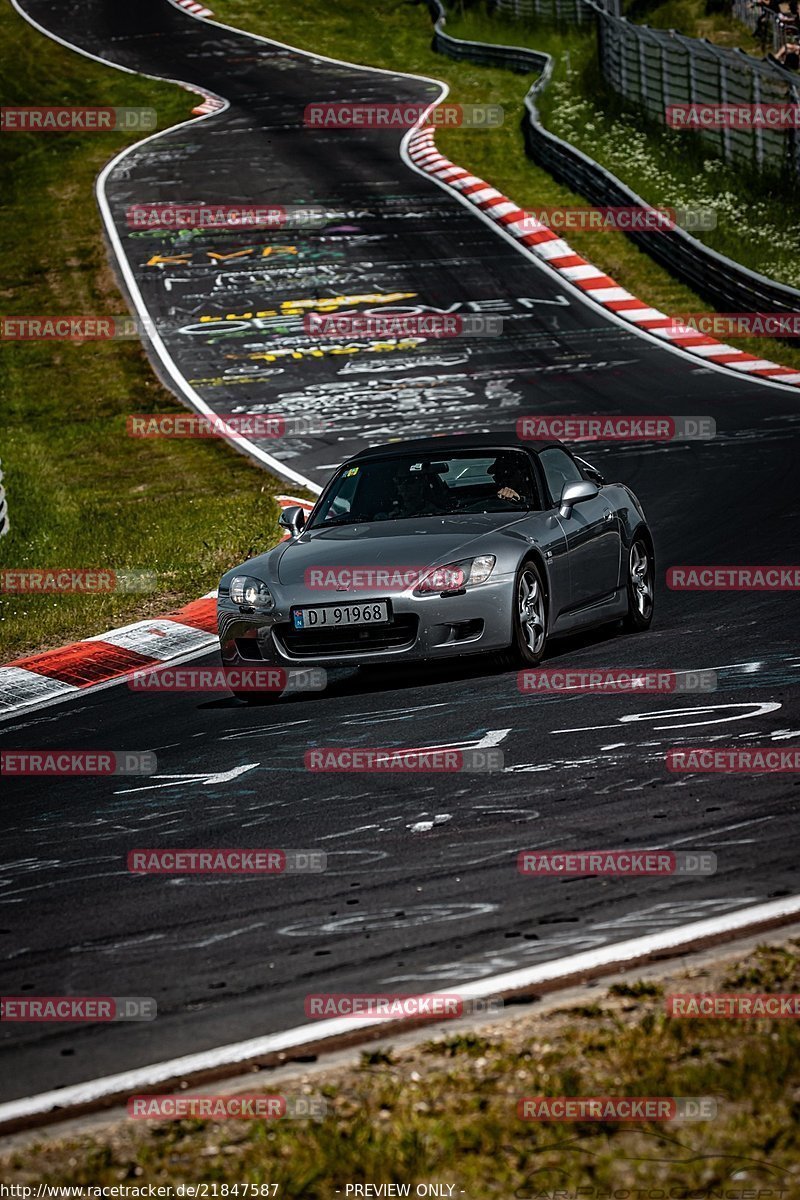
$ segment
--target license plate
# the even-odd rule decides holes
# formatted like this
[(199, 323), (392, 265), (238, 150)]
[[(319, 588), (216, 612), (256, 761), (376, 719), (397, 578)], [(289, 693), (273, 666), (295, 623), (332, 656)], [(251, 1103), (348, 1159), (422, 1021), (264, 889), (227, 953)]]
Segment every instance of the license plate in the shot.
[(292, 609), (293, 628), (302, 630), (348, 626), (364, 626), (390, 623), (388, 601), (371, 601), (365, 603), (320, 606)]

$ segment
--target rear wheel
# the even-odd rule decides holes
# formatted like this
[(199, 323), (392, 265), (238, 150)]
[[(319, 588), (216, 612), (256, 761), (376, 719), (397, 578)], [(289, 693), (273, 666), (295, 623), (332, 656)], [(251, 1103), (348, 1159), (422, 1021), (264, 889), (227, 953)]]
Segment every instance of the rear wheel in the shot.
[(513, 618), (513, 634), (512, 649), (517, 659), (528, 664), (538, 664), (543, 657), (547, 640), (547, 598), (539, 567), (529, 559), (519, 569), (515, 583)]
[(629, 632), (639, 632), (648, 629), (652, 622), (654, 610), (654, 581), (655, 571), (654, 556), (648, 539), (641, 533), (636, 535), (630, 549), (627, 579), (628, 611), (623, 623), (625, 630)]

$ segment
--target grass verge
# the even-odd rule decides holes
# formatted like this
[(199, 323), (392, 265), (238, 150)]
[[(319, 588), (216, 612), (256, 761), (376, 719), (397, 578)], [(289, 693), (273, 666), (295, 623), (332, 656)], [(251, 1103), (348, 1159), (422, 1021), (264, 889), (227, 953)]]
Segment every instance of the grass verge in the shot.
[[(403, 0), (337, 0), (321, 7), (315, 0), (299, 0), (289, 8), (277, 0), (218, 0), (213, 7), (218, 20), (304, 48), (364, 64), (431, 76), (447, 81), (453, 102), (500, 103), (506, 112), (503, 127), (489, 131), (448, 127), (436, 133), (437, 146), (453, 160), (493, 184), (527, 211), (551, 207), (586, 206), (586, 199), (559, 184), (525, 155), (520, 127), (531, 78), (500, 69), (453, 61), (431, 50), (431, 23), (426, 6)], [(763, 194), (757, 208), (745, 197), (746, 221), (738, 222), (735, 200), (744, 181), (708, 172), (711, 206), (720, 210), (720, 229), (729, 240), (716, 247), (738, 258), (750, 227), (757, 232), (747, 265), (766, 274), (800, 283), (800, 235), (790, 204)], [(588, 230), (569, 231), (568, 239), (573, 248), (647, 303), (668, 313), (705, 312), (709, 304), (619, 233)], [(556, 83), (586, 80), (593, 56), (594, 34), (573, 29), (568, 32), (491, 17), (473, 8), (448, 18), (448, 33), (466, 38), (531, 46), (554, 55)], [(625, 124), (622, 135), (612, 121), (615, 139), (619, 138), (621, 161), (605, 163), (653, 204), (674, 205), (680, 202), (670, 192), (672, 177), (663, 172), (657, 178), (665, 194), (653, 194), (647, 165), (642, 175), (626, 168), (625, 147), (642, 146), (649, 156), (651, 138)], [(768, 338), (753, 337), (724, 339), (753, 354), (800, 369), (800, 347)], [(560, 127), (548, 117), (547, 126), (598, 158), (600, 143), (595, 131), (580, 131), (578, 117)], [(772, 243), (767, 213), (787, 245), (785, 250)], [(577, 91), (573, 103), (587, 103)], [(700, 201), (694, 197), (689, 205), (696, 208)], [(697, 178), (689, 173), (686, 186)]]
[[(5, 595), (0, 613), (0, 662), (101, 632), (113, 626), (165, 612), (210, 590), (230, 564), (277, 541), (277, 505), (270, 501), (279, 484), (227, 445), (200, 441), (135, 440), (126, 436), (127, 413), (184, 411), (156, 379), (139, 343), (1, 342), (0, 397), (2, 404), (2, 459), (11, 530), (0, 542), (0, 568), (125, 568), (155, 572), (158, 591), (142, 595)], [(3, 133), (0, 139), (4, 202), (0, 211), (0, 307), (5, 314), (118, 315), (127, 310), (107, 261), (93, 189), (95, 176), (113, 155), (140, 136), (117, 133)], [(0, 7), (0, 37), (4, 46), (0, 83), (5, 104), (106, 105), (157, 108), (160, 129), (187, 118), (198, 99), (179, 88), (133, 77), (98, 65), (46, 39), (5, 5)]]
[[(454, 1196), (552, 1200), (557, 1198), (650, 1197), (793, 1200), (800, 1187), (800, 1029), (796, 1020), (679, 1019), (666, 1017), (665, 997), (674, 992), (797, 992), (800, 988), (800, 941), (772, 945), (689, 970), (665, 968), (662, 977), (591, 990), (591, 1001), (477, 1027), (468, 1032), (440, 1032), (415, 1046), (364, 1052), (360, 1064), (297, 1076), (292, 1083), (272, 1088), (259, 1073), (260, 1091), (323, 1095), (329, 1111), (322, 1122), (120, 1122), (65, 1141), (47, 1142), (10, 1154), (0, 1163), (6, 1183), (171, 1185), (202, 1180), (219, 1188), (208, 1195), (236, 1195), (224, 1186), (276, 1184), (279, 1198), (329, 1199), (354, 1184), (409, 1184), (452, 1184)], [(533, 1122), (517, 1118), (517, 1100), (523, 1096), (716, 1097), (716, 1118), (697, 1123)]]

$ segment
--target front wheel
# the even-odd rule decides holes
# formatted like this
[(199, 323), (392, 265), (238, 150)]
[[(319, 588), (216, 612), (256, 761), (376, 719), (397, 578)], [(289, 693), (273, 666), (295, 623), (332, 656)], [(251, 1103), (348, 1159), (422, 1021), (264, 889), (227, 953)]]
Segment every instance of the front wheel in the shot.
[(518, 660), (531, 665), (537, 665), (543, 657), (547, 639), (547, 602), (545, 589), (539, 569), (534, 562), (528, 561), (522, 564), (516, 578), (513, 614), (513, 633), (512, 648)]
[(655, 567), (653, 553), (649, 542), (643, 534), (637, 534), (630, 548), (627, 578), (628, 611), (623, 621), (624, 629), (629, 632), (639, 632), (648, 629), (652, 622), (654, 611), (654, 583)]

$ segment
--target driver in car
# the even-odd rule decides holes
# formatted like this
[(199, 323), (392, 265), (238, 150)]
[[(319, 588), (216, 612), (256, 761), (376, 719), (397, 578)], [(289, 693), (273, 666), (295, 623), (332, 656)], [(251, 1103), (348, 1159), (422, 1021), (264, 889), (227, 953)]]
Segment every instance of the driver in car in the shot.
[(519, 455), (499, 455), (487, 472), (494, 481), (497, 491), (497, 498), (515, 502), (530, 502), (530, 488), (526, 481), (523, 467), (519, 460)]
[(431, 473), (421, 471), (417, 473), (405, 473), (397, 480), (397, 498), (395, 502), (395, 516), (412, 517), (441, 513), (446, 511), (446, 503), (441, 493), (442, 483), (438, 476)]

